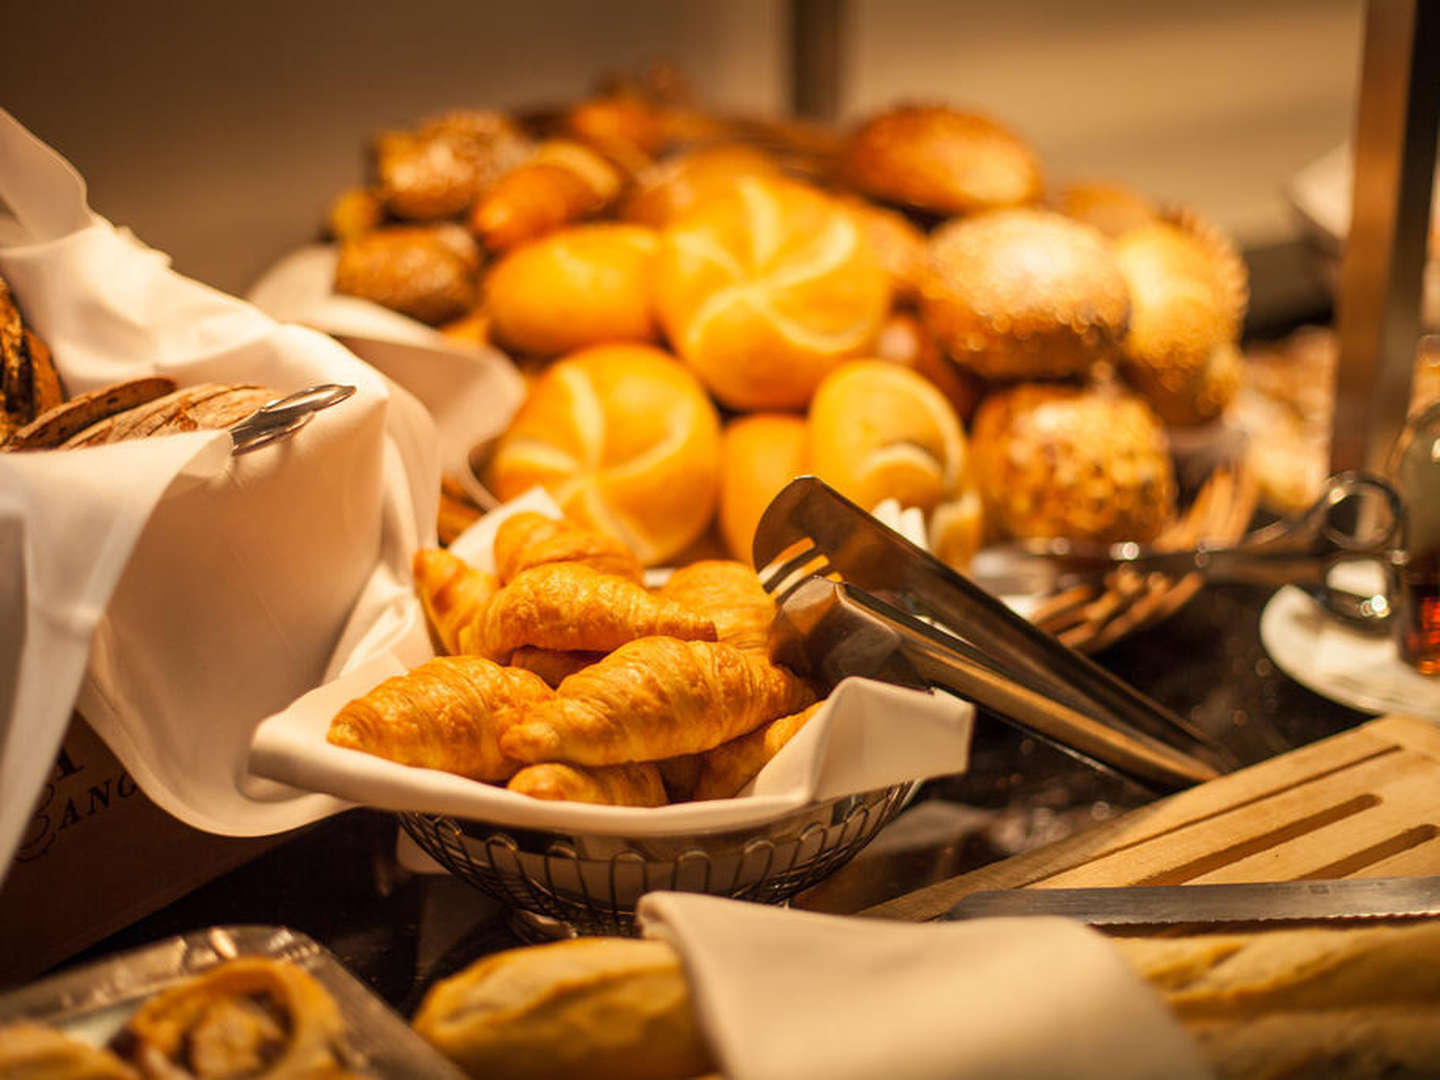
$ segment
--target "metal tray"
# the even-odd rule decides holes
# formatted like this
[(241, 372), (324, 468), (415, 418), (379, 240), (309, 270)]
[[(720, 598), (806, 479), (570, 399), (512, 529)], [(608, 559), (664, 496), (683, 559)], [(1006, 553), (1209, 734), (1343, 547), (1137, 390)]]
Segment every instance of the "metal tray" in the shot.
[(333, 955), (304, 933), (275, 926), (221, 926), (174, 937), (49, 977), (0, 996), (0, 1025), (21, 1020), (43, 1023), (90, 1044), (103, 1047), (147, 997), (236, 957), (262, 957), (291, 962), (315, 977), (336, 1000), (347, 1030), (345, 1067), (386, 1080), (464, 1080), (464, 1075), (414, 1032), (402, 1018), (339, 963)]

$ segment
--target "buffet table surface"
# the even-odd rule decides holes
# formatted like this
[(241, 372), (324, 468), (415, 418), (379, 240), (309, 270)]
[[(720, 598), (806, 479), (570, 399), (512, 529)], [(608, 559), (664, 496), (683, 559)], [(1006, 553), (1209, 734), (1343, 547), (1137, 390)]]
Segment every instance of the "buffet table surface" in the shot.
[[(298, 832), (269, 851), (91, 947), (64, 965), (70, 966), (171, 935), (217, 925), (280, 924), (307, 933), (334, 952), (347, 967), (405, 1015), (412, 1013), (428, 985), (485, 954), (523, 943), (504, 908), (466, 883), (445, 874), (413, 874), (397, 864), (395, 817), (361, 808)], [(969, 773), (926, 783), (910, 808), (837, 874), (797, 898), (794, 906), (841, 914), (855, 913), (932, 883), (1065, 838), (1153, 800), (1156, 795), (1093, 769), (988, 717), (981, 716)], [(1268, 591), (1228, 585), (1206, 589), (1167, 621), (1108, 649), (1097, 660), (1230, 746), (1242, 763), (1252, 764), (1354, 727), (1369, 718), (1308, 691), (1275, 668), (1260, 640), (1259, 623)]]

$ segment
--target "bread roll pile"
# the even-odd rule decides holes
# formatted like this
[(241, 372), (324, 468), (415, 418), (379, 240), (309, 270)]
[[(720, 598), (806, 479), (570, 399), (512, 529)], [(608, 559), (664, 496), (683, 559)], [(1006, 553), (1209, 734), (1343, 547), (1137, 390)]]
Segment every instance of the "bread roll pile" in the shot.
[[(738, 119), (697, 110), (667, 81), (629, 85), (525, 121), (497, 113), (452, 114), (377, 140), (373, 185), (337, 201), (331, 227), (343, 245), (338, 288), (408, 311), (462, 340), (492, 342), (539, 376), (535, 397), (495, 448), (483, 480), (503, 499), (540, 482), (578, 519), (629, 543), (647, 564), (682, 562), (707, 541), (748, 562), (754, 525), (762, 508), (790, 477), (809, 470), (868, 508), (888, 498), (924, 511), (935, 550), (961, 568), (983, 538), (1065, 535), (1079, 539), (1153, 539), (1176, 511), (1164, 426), (1209, 423), (1237, 391), (1239, 362), (1235, 344), (1247, 299), (1244, 269), (1226, 238), (1190, 214), (1164, 211), (1119, 184), (1078, 184), (1047, 199), (1039, 156), (1023, 139), (989, 117), (939, 105), (901, 105), (870, 117), (846, 134)], [(368, 280), (352, 272), (365, 248), (392, 246), (414, 289), (399, 288), (371, 266)], [(1006, 400), (974, 434), (965, 429), (982, 396)], [(1003, 476), (1022, 476), (1026, 497), (1001, 499)], [(638, 417), (679, 400), (672, 423)], [(623, 377), (594, 378), (600, 354), (613, 372), (634, 361)], [(1095, 499), (1134, 508), (1106, 518)], [(1018, 383), (1060, 388), (1064, 392), (1015, 393)], [(977, 475), (981, 463), (1001, 466), (997, 476)]]

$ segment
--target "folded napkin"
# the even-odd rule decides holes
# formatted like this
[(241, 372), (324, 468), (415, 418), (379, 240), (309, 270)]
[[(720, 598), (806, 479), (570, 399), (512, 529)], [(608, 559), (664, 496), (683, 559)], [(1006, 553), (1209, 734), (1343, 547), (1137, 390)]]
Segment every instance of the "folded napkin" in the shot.
[(1190, 1038), (1165, 1006), (1099, 934), (1069, 920), (1045, 918), (1003, 919), (920, 925), (805, 913), (692, 894), (657, 892), (642, 897), (637, 913), (645, 936), (665, 939), (680, 953), (703, 1029), (727, 1080), (874, 1080), (944, 1080), (1037, 1077), (1197, 1080), (1211, 1076)]

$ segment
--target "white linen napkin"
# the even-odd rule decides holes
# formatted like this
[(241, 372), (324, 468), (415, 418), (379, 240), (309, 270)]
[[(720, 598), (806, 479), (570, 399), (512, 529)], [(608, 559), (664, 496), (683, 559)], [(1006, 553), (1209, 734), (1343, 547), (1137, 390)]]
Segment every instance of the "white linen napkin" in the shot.
[(806, 913), (694, 894), (652, 891), (641, 899), (636, 913), (645, 936), (667, 940), (680, 954), (702, 1026), (726, 1080), (999, 1080), (1064, 1077), (1076, 1080), (1200, 1080), (1211, 1076), (1195, 1045), (1166, 1007), (1099, 934), (1073, 921), (1051, 918), (1018, 918), (918, 925)]

